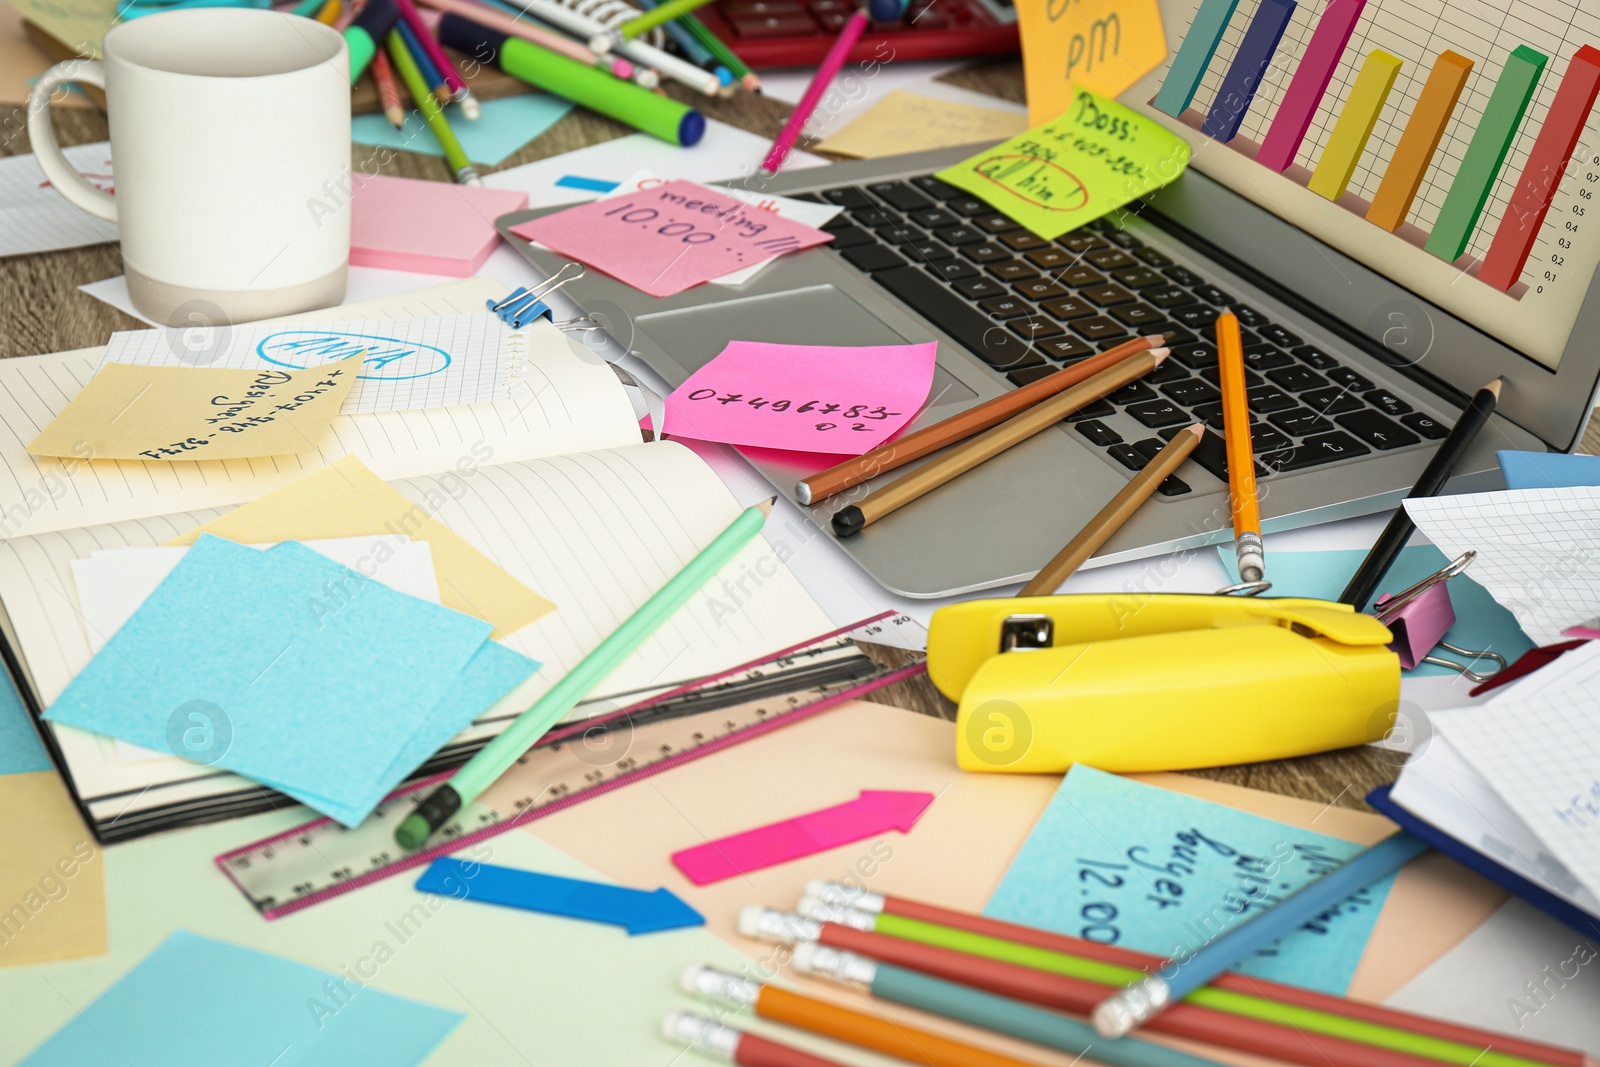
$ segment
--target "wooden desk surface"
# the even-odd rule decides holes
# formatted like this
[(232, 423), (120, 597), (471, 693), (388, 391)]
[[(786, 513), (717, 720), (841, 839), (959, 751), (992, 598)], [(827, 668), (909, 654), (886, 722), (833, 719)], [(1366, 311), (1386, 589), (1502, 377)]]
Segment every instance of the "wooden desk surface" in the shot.
[[(102, 246), (0, 260), (0, 358), (78, 348), (102, 343), (112, 331), (141, 328), (140, 322), (76, 289), (82, 284), (123, 273), (118, 245)], [(1404, 758), (1398, 754), (1360, 747), (1304, 758), (1194, 772), (1203, 776), (1345, 807), (1365, 809), (1363, 799), (1370, 790), (1394, 779)], [(628, 134), (630, 129), (589, 111), (577, 109), (493, 170), (520, 165)], [(711, 117), (765, 136), (775, 136), (789, 112), (788, 104), (748, 94), (710, 102), (672, 88), (672, 94), (694, 102)], [(943, 81), (1013, 101), (1023, 101), (1021, 62), (1011, 59), (976, 63), (944, 77)], [(954, 711), (925, 678), (879, 694), (883, 701), (949, 719)], [(107, 139), (104, 115), (88, 110), (56, 111), (57, 134), (64, 146)], [(399, 151), (381, 173), (448, 181), (447, 167), (441, 159)], [(0, 143), (0, 156), (30, 152), (21, 108), (0, 125), (7, 134)], [(372, 164), (361, 165), (378, 150), (356, 144), (352, 150), (352, 169), (371, 173)], [(1583, 452), (1600, 452), (1600, 422), (1592, 420), (1585, 434)]]

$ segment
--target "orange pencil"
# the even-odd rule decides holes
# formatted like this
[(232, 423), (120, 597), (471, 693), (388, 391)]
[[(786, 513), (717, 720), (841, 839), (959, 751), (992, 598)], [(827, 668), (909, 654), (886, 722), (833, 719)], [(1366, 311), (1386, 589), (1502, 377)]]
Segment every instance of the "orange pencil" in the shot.
[(384, 114), (390, 123), (397, 129), (403, 129), (406, 118), (406, 114), (401, 98), (396, 77), (387, 54), (380, 49), (374, 54), (371, 64), (371, 70), (379, 92)]
[(1239, 321), (1233, 313), (1225, 312), (1215, 322), (1226, 456), (1228, 466), (1230, 498), (1239, 574), (1242, 582), (1259, 582), (1264, 576), (1264, 549), (1260, 527), (1260, 514), (1241, 335)]

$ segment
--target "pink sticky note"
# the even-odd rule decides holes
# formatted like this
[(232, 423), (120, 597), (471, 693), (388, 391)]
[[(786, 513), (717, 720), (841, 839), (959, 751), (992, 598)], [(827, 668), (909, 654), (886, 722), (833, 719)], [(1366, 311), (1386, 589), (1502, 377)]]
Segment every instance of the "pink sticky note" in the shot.
[(588, 265), (653, 296), (665, 297), (782, 254), (831, 241), (832, 235), (738, 201), (727, 194), (686, 180), (677, 180), (631, 194), (587, 203), (516, 226), (511, 232)]
[(929, 394), (935, 364), (936, 342), (900, 346), (832, 347), (734, 341), (667, 397), (663, 431), (670, 435), (737, 445), (817, 453), (858, 455), (886, 442), (915, 416)]
[(493, 225), (497, 216), (526, 208), (529, 199), (526, 192), (378, 175), (361, 179), (352, 194), (350, 265), (461, 277), (472, 276), (492, 252), (500, 238)]

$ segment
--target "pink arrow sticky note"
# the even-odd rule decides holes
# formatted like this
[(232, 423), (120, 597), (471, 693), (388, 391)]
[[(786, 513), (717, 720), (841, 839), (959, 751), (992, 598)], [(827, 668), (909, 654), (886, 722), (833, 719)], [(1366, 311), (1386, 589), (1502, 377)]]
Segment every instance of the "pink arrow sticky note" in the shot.
[(935, 797), (932, 793), (920, 792), (863, 790), (856, 800), (702, 844), (673, 854), (671, 860), (695, 885), (704, 885), (790, 861), (893, 830), (907, 832)]

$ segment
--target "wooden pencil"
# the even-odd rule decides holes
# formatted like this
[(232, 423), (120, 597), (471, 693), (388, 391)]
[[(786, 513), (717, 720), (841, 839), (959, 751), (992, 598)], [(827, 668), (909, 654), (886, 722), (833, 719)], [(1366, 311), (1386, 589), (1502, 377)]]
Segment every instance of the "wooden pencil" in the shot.
[(374, 53), (371, 64), (371, 71), (379, 91), (383, 112), (390, 123), (397, 129), (403, 129), (406, 116), (395, 74), (387, 53), (380, 48)]
[(1149, 350), (1128, 357), (1082, 382), (1039, 403), (958, 446), (946, 456), (928, 464), (873, 492), (858, 504), (849, 505), (833, 515), (832, 524), (836, 536), (852, 536), (865, 527), (1051, 426), (1079, 409), (1154, 371), (1168, 356), (1167, 348)]
[(1166, 339), (1160, 334), (1138, 337), (1001, 396), (975, 406), (798, 482), (795, 491), (800, 504), (812, 504), (990, 428), (1034, 405), (1081, 382), (1128, 357), (1163, 345)]
[(1204, 423), (1196, 423), (1178, 432), (1107, 504), (1083, 529), (1021, 589), (1019, 596), (1033, 596), (1051, 594), (1119, 529), (1157, 489), (1164, 479), (1173, 473), (1198, 446), (1205, 432)]

